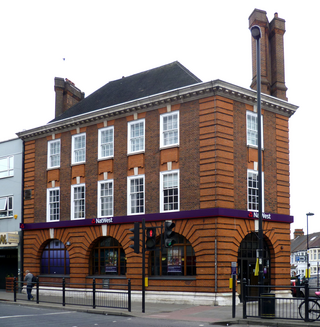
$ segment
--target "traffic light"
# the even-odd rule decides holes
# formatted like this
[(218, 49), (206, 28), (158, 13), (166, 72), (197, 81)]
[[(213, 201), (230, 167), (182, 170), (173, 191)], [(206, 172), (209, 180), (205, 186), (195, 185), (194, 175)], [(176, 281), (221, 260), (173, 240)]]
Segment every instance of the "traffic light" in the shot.
[(128, 246), (133, 249), (135, 253), (139, 254), (139, 241), (140, 233), (139, 226), (139, 222), (135, 222), (134, 224), (134, 228), (129, 229), (129, 231), (134, 233), (134, 235), (130, 237), (130, 240), (133, 240), (134, 243)]
[(173, 246), (176, 242), (174, 238), (175, 234), (176, 233), (172, 230), (175, 226), (175, 223), (171, 222), (165, 222), (164, 242), (165, 247), (168, 248)]
[(156, 246), (156, 227), (148, 227), (147, 230), (146, 248), (147, 251), (155, 250)]

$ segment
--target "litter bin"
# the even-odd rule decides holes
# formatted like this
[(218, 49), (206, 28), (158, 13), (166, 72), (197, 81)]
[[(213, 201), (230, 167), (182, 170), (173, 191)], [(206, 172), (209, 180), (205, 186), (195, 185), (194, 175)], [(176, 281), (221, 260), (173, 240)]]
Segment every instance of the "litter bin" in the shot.
[(268, 293), (265, 293), (261, 294), (261, 318), (275, 318), (275, 294)]

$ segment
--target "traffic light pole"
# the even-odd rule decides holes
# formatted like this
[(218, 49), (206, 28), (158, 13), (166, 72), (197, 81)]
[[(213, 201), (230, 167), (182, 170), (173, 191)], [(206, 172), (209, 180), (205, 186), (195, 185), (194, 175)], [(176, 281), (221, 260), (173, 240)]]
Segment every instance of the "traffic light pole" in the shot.
[(142, 222), (142, 313), (145, 313), (145, 219), (143, 219)]

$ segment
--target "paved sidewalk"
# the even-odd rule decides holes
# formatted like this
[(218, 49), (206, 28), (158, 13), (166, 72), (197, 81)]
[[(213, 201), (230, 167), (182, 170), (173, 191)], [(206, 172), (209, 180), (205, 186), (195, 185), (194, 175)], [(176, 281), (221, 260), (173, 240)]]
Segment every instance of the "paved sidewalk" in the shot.
[(4, 290), (0, 290), (0, 306), (4, 301), (11, 304), (36, 306), (78, 311), (98, 314), (119, 315), (131, 317), (138, 317), (164, 319), (186, 321), (204, 322), (216, 325), (225, 326), (231, 325), (235, 326), (240, 325), (250, 325), (250, 327), (259, 326), (283, 326), (298, 327), (315, 326), (320, 327), (320, 322), (306, 323), (304, 321), (300, 321), (275, 319), (256, 319), (250, 318), (246, 319), (242, 319), (242, 303), (236, 307), (236, 317), (232, 318), (232, 306), (202, 306), (183, 304), (159, 303), (145, 303), (145, 313), (142, 312), (142, 302), (133, 302), (131, 313), (124, 309), (102, 308), (98, 308), (94, 309), (89, 307), (84, 306), (66, 305), (64, 308), (62, 305), (53, 303), (38, 303), (31, 301), (23, 301), (19, 300), (16, 302), (13, 301), (13, 293), (9, 293)]

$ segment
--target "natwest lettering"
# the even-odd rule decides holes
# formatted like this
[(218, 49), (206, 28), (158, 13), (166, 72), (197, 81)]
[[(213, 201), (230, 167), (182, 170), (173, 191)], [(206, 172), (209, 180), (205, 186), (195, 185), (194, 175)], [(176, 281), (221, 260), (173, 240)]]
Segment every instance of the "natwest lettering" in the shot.
[[(259, 212), (249, 212), (249, 215), (247, 215), (251, 218), (259, 218)], [(262, 214), (262, 218), (265, 219), (271, 219), (271, 214), (263, 213)]]
[(97, 218), (94, 220), (92, 221), (95, 221), (96, 224), (102, 224), (109, 223), (113, 223), (113, 219), (112, 217), (110, 218)]

